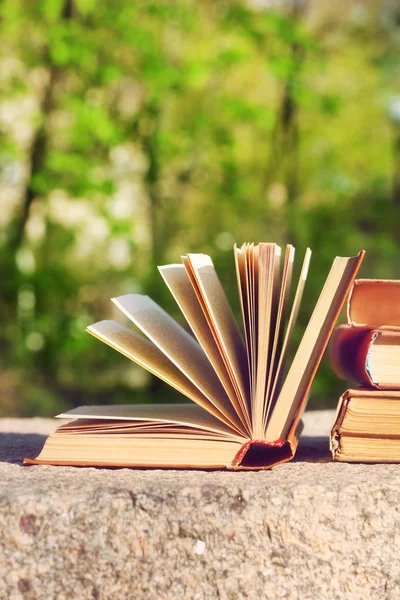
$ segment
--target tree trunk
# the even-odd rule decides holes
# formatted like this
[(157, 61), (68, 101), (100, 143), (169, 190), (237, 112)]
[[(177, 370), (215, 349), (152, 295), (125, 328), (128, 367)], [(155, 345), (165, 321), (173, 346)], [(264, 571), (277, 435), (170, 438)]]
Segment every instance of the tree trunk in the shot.
[[(23, 241), (26, 225), (29, 217), (31, 206), (36, 196), (37, 192), (35, 188), (35, 176), (43, 170), (45, 163), (47, 151), (47, 123), (48, 117), (53, 109), (55, 88), (61, 74), (59, 67), (54, 66), (51, 62), (48, 48), (46, 48), (45, 53), (47, 65), (49, 72), (49, 79), (44, 91), (40, 105), (41, 118), (41, 122), (33, 137), (30, 153), (30, 172), (29, 181), (26, 187), (22, 200), (22, 204), (19, 217), (11, 230), (9, 237), (8, 246), (13, 255), (21, 245)], [(72, 19), (73, 13), (73, 0), (65, 0), (62, 13), (62, 19), (67, 20)]]

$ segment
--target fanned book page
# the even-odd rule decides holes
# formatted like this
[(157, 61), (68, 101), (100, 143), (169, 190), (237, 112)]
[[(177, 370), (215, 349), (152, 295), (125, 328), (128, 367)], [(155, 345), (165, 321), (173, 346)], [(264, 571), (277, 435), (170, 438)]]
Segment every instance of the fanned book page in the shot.
[(293, 284), (294, 246), (288, 245), (284, 251), (275, 243), (244, 244), (240, 247), (234, 246), (234, 257), (242, 321), (237, 323), (211, 258), (202, 254), (192, 254), (182, 257), (182, 263), (159, 267), (160, 273), (182, 313), (185, 327), (174, 320), (148, 296), (129, 294), (112, 300), (140, 331), (135, 331), (112, 320), (99, 321), (86, 330), (94, 336), (169, 384), (192, 402), (173, 405), (157, 404), (124, 406), (80, 407), (58, 416), (71, 421), (62, 425), (47, 440), (41, 453), (34, 459), (24, 459), (26, 464), (252, 469), (268, 468), (291, 459), (295, 453), (301, 429), (300, 418), (314, 377), (338, 316), (364, 256), (364, 251), (351, 258), (336, 257), (292, 363), (288, 364), (289, 351), (310, 265), (311, 251), (306, 250), (297, 283)]

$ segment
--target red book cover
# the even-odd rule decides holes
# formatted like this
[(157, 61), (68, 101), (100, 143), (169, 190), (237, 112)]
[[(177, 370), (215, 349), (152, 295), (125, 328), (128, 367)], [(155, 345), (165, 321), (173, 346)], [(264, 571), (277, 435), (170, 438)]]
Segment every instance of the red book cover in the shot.
[(351, 381), (357, 382), (364, 386), (379, 389), (387, 389), (400, 387), (400, 371), (398, 383), (389, 385), (384, 382), (377, 382), (373, 380), (370, 370), (370, 357), (372, 348), (378, 337), (383, 338), (397, 338), (400, 345), (400, 330), (396, 329), (371, 329), (351, 326), (349, 325), (342, 325), (336, 329), (333, 336), (331, 346), (331, 364), (334, 371), (340, 378)]

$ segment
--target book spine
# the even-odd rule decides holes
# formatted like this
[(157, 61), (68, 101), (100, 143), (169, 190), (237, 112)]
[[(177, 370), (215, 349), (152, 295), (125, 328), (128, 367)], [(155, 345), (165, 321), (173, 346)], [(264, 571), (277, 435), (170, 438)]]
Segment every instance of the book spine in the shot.
[(293, 458), (297, 444), (291, 440), (277, 440), (273, 442), (269, 442), (265, 440), (250, 440), (245, 443), (237, 454), (232, 462), (227, 468), (233, 470), (256, 470), (269, 469), (277, 465), (290, 460)]
[(369, 374), (368, 365), (368, 358), (370, 349), (378, 333), (377, 331), (346, 326), (342, 326), (337, 328), (334, 334), (331, 346), (331, 364), (333, 369), (337, 376), (343, 379), (357, 382), (364, 386), (377, 388), (378, 387), (372, 380)]
[(344, 418), (350, 398), (351, 394), (351, 390), (347, 390), (339, 399), (334, 421), (332, 425), (329, 439), (329, 443), (332, 456), (333, 460), (340, 460), (340, 454), (341, 450), (340, 445), (340, 428)]

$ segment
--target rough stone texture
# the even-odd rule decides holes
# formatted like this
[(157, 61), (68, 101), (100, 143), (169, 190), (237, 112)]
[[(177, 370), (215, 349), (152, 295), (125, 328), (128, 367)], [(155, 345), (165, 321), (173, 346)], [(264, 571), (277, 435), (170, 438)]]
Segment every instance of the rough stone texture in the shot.
[(306, 413), (304, 435), (295, 461), (266, 472), (221, 472), (21, 466), (22, 457), (35, 455), (54, 426), (53, 420), (0, 420), (0, 566), (0, 598), (9, 600), (30, 599), (56, 600), (117, 599), (208, 599), (234, 600), (248, 598), (339, 600), (348, 599), (394, 600), (400, 598), (400, 465), (359, 465), (331, 463), (328, 451), (327, 433), (334, 413)]

